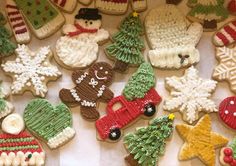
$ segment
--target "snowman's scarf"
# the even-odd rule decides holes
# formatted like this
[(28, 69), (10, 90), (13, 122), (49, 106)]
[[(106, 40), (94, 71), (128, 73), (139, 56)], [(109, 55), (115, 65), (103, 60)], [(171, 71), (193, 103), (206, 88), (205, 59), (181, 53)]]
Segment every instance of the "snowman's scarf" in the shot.
[(75, 26), (77, 29), (77, 31), (71, 32), (68, 33), (68, 36), (73, 37), (79, 35), (83, 33), (95, 33), (99, 30), (95, 29), (86, 29), (79, 25), (80, 24), (75, 24)]

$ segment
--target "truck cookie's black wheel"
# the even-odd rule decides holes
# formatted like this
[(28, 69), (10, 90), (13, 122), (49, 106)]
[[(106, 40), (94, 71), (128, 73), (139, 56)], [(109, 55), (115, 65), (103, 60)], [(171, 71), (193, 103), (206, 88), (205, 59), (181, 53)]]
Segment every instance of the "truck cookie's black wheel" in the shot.
[(152, 104), (150, 103), (146, 105), (144, 109), (144, 115), (148, 117), (149, 117), (153, 116), (156, 112), (156, 109), (154, 104)]
[(109, 139), (113, 141), (118, 140), (120, 138), (121, 134), (121, 132), (119, 128), (113, 128), (115, 129), (111, 129), (109, 135)]

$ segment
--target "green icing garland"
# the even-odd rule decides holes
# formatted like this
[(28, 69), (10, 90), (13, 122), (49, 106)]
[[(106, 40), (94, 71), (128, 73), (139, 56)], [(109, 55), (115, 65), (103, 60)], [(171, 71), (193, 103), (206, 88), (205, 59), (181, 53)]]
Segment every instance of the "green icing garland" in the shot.
[(55, 107), (50, 104), (47, 100), (43, 99), (35, 99), (30, 102), (27, 106), (24, 112), (24, 119), (26, 126), (29, 130), (43, 139), (48, 141), (50, 138), (54, 137), (61, 132), (66, 128), (72, 126), (72, 117), (69, 109), (66, 105), (61, 103), (61, 104)]
[(143, 33), (143, 26), (141, 21), (139, 17), (133, 16), (135, 14), (131, 14), (123, 20), (120, 26), (120, 31), (114, 35), (113, 35), (112, 39), (114, 43), (106, 47), (106, 51), (109, 57), (110, 55), (113, 59), (113, 57), (123, 62), (133, 64), (140, 64), (144, 62), (142, 51), (144, 48), (144, 42), (140, 37)]
[(34, 29), (38, 29), (40, 28), (52, 20), (58, 15), (58, 11), (47, 1), (49, 0), (15, 0), (15, 1), (17, 5), (23, 12), (26, 18), (27, 18), (34, 28)]
[(155, 86), (155, 77), (154, 72), (152, 66), (148, 63), (142, 63), (136, 73), (134, 73), (128, 83), (125, 87), (123, 93), (127, 100), (133, 100), (137, 98), (143, 98), (145, 95), (150, 89), (150, 88)]
[(26, 145), (24, 146), (9, 147), (0, 147), (0, 151), (18, 151), (28, 149), (37, 149), (40, 147), (37, 145)]
[(134, 134), (127, 134), (124, 138), (124, 143), (126, 147), (130, 154), (134, 155), (134, 159), (138, 161), (139, 165), (144, 166), (156, 166), (160, 156), (164, 154), (165, 148), (166, 143), (165, 142), (171, 135), (173, 131), (173, 115), (169, 115), (160, 117), (153, 120), (148, 127), (139, 128)]
[(233, 158), (236, 159), (236, 138), (234, 138), (230, 145), (228, 146), (232, 148), (233, 152)]

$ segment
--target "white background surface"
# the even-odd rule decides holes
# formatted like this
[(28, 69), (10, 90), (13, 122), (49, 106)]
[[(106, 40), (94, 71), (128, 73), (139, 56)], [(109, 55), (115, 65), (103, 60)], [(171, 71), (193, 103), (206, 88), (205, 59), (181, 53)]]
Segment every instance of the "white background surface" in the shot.
[[(121, 166), (126, 165), (123, 158), (127, 153), (123, 146), (122, 141), (115, 143), (98, 142), (96, 138), (96, 131), (93, 123), (87, 122), (81, 118), (79, 107), (72, 109), (74, 127), (76, 131), (76, 137), (69, 143), (57, 150), (50, 151), (44, 143), (43, 146), (47, 153), (47, 158), (46, 165), (51, 166)], [(201, 54), (201, 61), (196, 66), (200, 73), (200, 76), (204, 78), (211, 78), (214, 66), (218, 63), (215, 59), (215, 49), (211, 42), (212, 33), (207, 33), (205, 32), (198, 46)], [(167, 143), (165, 156), (160, 158), (159, 165), (162, 166), (199, 166), (204, 165), (197, 159), (195, 159), (183, 162), (178, 161), (178, 152), (183, 143), (183, 142), (175, 130), (171, 140)], [(48, 85), (49, 89), (47, 99), (54, 104), (59, 103), (58, 92), (62, 87), (69, 88), (73, 86), (70, 76), (71, 72), (64, 69), (60, 68), (64, 75), (57, 82), (53, 82)], [(175, 75), (177, 76), (181, 76), (184, 70), (172, 71), (164, 71), (155, 69), (156, 77), (157, 81), (156, 88), (158, 92), (164, 99), (168, 96), (168, 92), (165, 90), (163, 82), (164, 78)], [(131, 75), (136, 69), (130, 68), (126, 74), (115, 73), (114, 82), (111, 88), (116, 95), (120, 95), (125, 83)], [(217, 113), (211, 114), (213, 130), (227, 137), (231, 140), (235, 132), (225, 127), (218, 117)], [(121, 20), (125, 16), (113, 16), (103, 15), (103, 28), (108, 30), (112, 34), (117, 31), (117, 28)], [(15, 111), (22, 114), (25, 107), (29, 100), (34, 98), (30, 93), (26, 93), (22, 96), (11, 96), (10, 99), (15, 105)], [(219, 83), (216, 91), (213, 96), (214, 101), (218, 104), (227, 96), (234, 95), (230, 91), (227, 82)], [(33, 38), (29, 45), (31, 49), (36, 49), (41, 46), (50, 45), (54, 49), (56, 40), (62, 35), (58, 32), (46, 40), (40, 40)], [(134, 131), (136, 127), (147, 125), (148, 121), (141, 119), (133, 125), (125, 130), (125, 133)], [(165, 3), (164, 0), (148, 0), (149, 10), (161, 4)], [(77, 8), (73, 14), (62, 13), (66, 16), (67, 23), (73, 23), (73, 18), (74, 16), (82, 5), (78, 4)], [(187, 0), (185, 0), (178, 6), (185, 14), (190, 10), (186, 5)], [(108, 62), (113, 63), (107, 59), (103, 52), (103, 48), (100, 46), (99, 60), (104, 60)], [(176, 117), (174, 124), (183, 123), (180, 113), (175, 113)], [(2, 79), (10, 85), (11, 79), (5, 76), (1, 70), (0, 77)], [(158, 112), (156, 116), (168, 113), (162, 110), (162, 102), (158, 107)], [(102, 115), (105, 113), (105, 104), (100, 104), (98, 109)], [(143, 21), (146, 12), (140, 14)], [(0, 0), (0, 7), (3, 7), (4, 1)], [(219, 165), (218, 159), (219, 149), (217, 152), (217, 165)], [(148, 45), (145, 52), (145, 56), (148, 49)], [(89, 7), (93, 7), (92, 3)], [(13, 55), (10, 59), (14, 59)], [(52, 63), (56, 64), (55, 61)], [(228, 19), (229, 21), (232, 17)]]

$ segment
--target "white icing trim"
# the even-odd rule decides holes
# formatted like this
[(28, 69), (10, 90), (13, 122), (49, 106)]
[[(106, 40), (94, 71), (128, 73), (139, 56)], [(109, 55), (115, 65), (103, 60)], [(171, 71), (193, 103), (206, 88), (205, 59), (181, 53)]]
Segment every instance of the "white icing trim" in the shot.
[(100, 8), (98, 9), (104, 12), (112, 13), (117, 14), (121, 14), (126, 12), (128, 8), (128, 4), (128, 0), (127, 1), (127, 2), (121, 3), (111, 2), (110, 0), (110, 2), (106, 0), (96, 0), (95, 6), (97, 7), (95, 8)]
[[(4, 165), (8, 166), (12, 165), (17, 166), (29, 166), (27, 165), (43, 166), (45, 163), (45, 153), (43, 152), (37, 153), (39, 152), (33, 152), (35, 153), (28, 152), (24, 153), (21, 151), (20, 151), (15, 154), (16, 153), (10, 152), (9, 154), (5, 153), (6, 152), (1, 153), (0, 160), (0, 165)], [(32, 156), (27, 162), (26, 158), (27, 159), (29, 154), (32, 154)]]
[(98, 75), (98, 71), (96, 69), (95, 72), (94, 72), (97, 79), (100, 80), (106, 80), (107, 79), (106, 75), (105, 77), (99, 77)]
[(86, 71), (82, 76), (81, 74), (81, 78), (80, 76), (76, 81), (77, 84), (79, 84), (85, 79), (88, 74)]
[(89, 83), (89, 85), (91, 85), (94, 89), (97, 84), (98, 86), (98, 81), (97, 81), (93, 78), (92, 77)]
[(100, 97), (102, 96), (104, 91), (106, 87), (105, 85), (102, 85), (99, 90), (97, 96)]
[(54, 137), (49, 139), (47, 143), (49, 147), (53, 149), (58, 147), (62, 145), (72, 138), (72, 136), (73, 138), (75, 134), (75, 130), (73, 128), (69, 127), (66, 128), (61, 132)]

